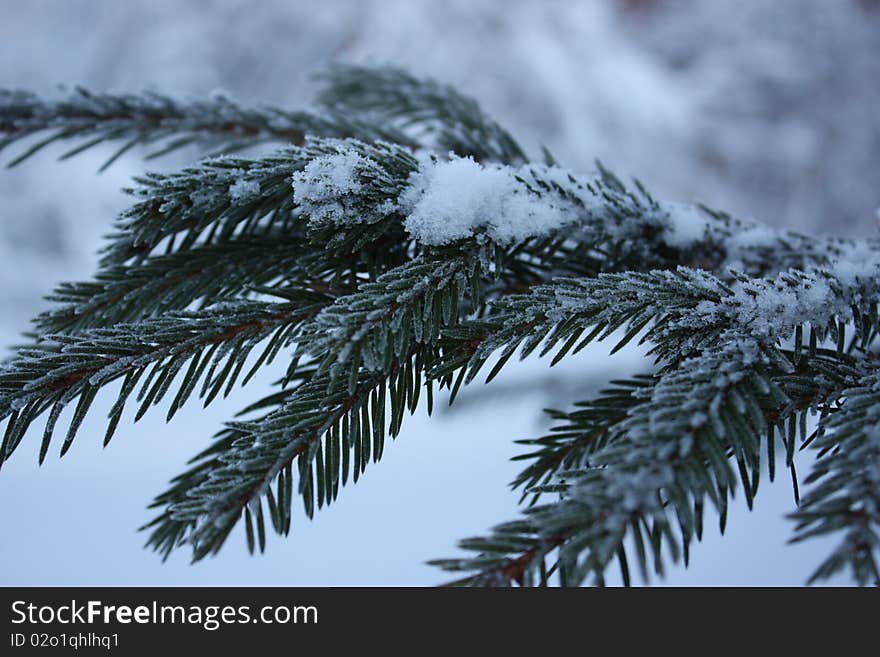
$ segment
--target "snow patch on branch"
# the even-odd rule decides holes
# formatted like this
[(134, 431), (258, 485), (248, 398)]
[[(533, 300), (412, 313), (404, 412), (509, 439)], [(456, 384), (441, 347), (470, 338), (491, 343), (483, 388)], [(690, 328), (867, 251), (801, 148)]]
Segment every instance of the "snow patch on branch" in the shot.
[(663, 222), (665, 229), (663, 240), (667, 245), (682, 249), (686, 248), (693, 244), (706, 239), (710, 226), (706, 216), (701, 213), (697, 207), (685, 204), (668, 202), (659, 202), (660, 209), (663, 213)]
[(360, 154), (351, 152), (340, 152), (312, 159), (302, 170), (293, 175), (294, 199), (301, 209), (310, 216), (313, 222), (329, 221), (338, 224), (348, 223), (356, 220), (358, 214), (350, 212), (350, 204), (345, 201), (346, 197), (353, 197), (361, 193), (363, 186), (357, 173), (359, 169), (368, 165), (368, 161)]
[(848, 310), (833, 290), (830, 279), (817, 274), (804, 274), (796, 278), (784, 275), (774, 280), (751, 280), (735, 285), (733, 297), (725, 301), (738, 324), (748, 327), (752, 334), (763, 337), (780, 337), (789, 335), (797, 325), (807, 322), (816, 327), (826, 326), (830, 318)]
[[(567, 230), (572, 239), (601, 246), (609, 242), (624, 249), (632, 257), (642, 251), (651, 259), (656, 241), (675, 249), (688, 266), (720, 271), (729, 269), (763, 277), (787, 270), (821, 267), (847, 289), (866, 276), (876, 279), (879, 243), (809, 237), (772, 228), (751, 220), (739, 220), (695, 205), (661, 201), (627, 191), (619, 184), (609, 184), (601, 175), (579, 176), (558, 167), (535, 165), (510, 166), (454, 155), (423, 152), (414, 157), (409, 151), (381, 142), (369, 146), (354, 140), (318, 140), (301, 149), (306, 165), (291, 176), (294, 200), (311, 225), (330, 224), (343, 227), (355, 224), (371, 224), (395, 215), (415, 241), (427, 246), (441, 246), (468, 239), (489, 240), (502, 246)], [(798, 311), (777, 296), (760, 298), (766, 308), (784, 306), (788, 314)], [(229, 189), (232, 195), (256, 192), (241, 186), (242, 179)], [(824, 297), (820, 290), (810, 291)]]
[(862, 242), (854, 242), (841, 249), (841, 255), (833, 259), (827, 268), (830, 274), (839, 281), (845, 293), (849, 291), (847, 301), (851, 303), (860, 303), (865, 290), (870, 293), (875, 292), (880, 288), (880, 253), (870, 243)]
[(231, 198), (235, 201), (246, 201), (260, 194), (260, 185), (258, 181), (254, 180), (249, 180), (245, 178), (240, 178), (229, 187), (229, 193)]
[(729, 316), (756, 336), (776, 338), (789, 336), (796, 326), (807, 323), (815, 327), (824, 327), (834, 320), (851, 321), (853, 317), (852, 307), (876, 302), (880, 293), (880, 254), (866, 247), (855, 246), (826, 266), (805, 272), (795, 271), (784, 272), (772, 279), (744, 279), (733, 285), (733, 295), (722, 302)]
[[(405, 227), (415, 240), (428, 245), (442, 245), (470, 237), (483, 230), (495, 243), (508, 244), (531, 237), (543, 235), (579, 221), (582, 216), (582, 206), (559, 194), (539, 193), (526, 184), (533, 174), (525, 167), (515, 168), (494, 164), (481, 164), (470, 158), (451, 156), (448, 160), (431, 159), (424, 161), (420, 170), (410, 177), (410, 186), (398, 198), (399, 209), (406, 216)], [(541, 179), (547, 183), (563, 181), (570, 186), (572, 180), (569, 174), (555, 167), (540, 167)]]
[(399, 173), (391, 172), (379, 158), (375, 159), (357, 150), (358, 143), (348, 140), (316, 140), (311, 144), (322, 146), (333, 145), (337, 151), (312, 158), (301, 170), (292, 175), (291, 180), (294, 191), (294, 200), (303, 214), (308, 215), (311, 225), (330, 224), (341, 226), (365, 223), (374, 223), (395, 212), (397, 208), (396, 197), (406, 178), (398, 179)]

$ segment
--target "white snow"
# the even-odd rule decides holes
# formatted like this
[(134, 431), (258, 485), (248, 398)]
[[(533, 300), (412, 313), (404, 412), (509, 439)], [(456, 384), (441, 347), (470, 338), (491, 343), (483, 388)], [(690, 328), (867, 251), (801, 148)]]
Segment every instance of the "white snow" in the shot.
[(840, 282), (845, 294), (849, 289), (848, 300), (854, 302), (860, 301), (856, 296), (861, 286), (877, 286), (880, 279), (880, 254), (867, 243), (860, 240), (845, 247), (841, 256), (829, 265), (827, 270)]
[[(411, 185), (398, 198), (398, 207), (406, 215), (405, 228), (416, 240), (429, 245), (441, 245), (472, 236), (479, 230), (484, 230), (493, 241), (504, 244), (547, 233), (578, 220), (579, 212), (575, 204), (554, 194), (539, 195), (529, 191), (518, 177), (530, 175), (527, 170), (492, 164), (483, 165), (471, 159), (450, 155), (448, 160), (426, 159), (419, 171), (411, 176)], [(561, 169), (541, 168), (554, 178), (562, 174)]]
[(734, 231), (732, 235), (724, 239), (724, 246), (726, 253), (726, 266), (733, 269), (742, 270), (746, 269), (745, 263), (750, 257), (754, 258), (754, 249), (771, 246), (779, 237), (779, 231), (763, 224), (755, 223), (739, 231)]
[(346, 194), (356, 194), (361, 190), (362, 186), (356, 173), (358, 168), (368, 164), (367, 160), (359, 154), (351, 152), (341, 152), (315, 158), (307, 164), (301, 172), (296, 173), (293, 177), (295, 193), (295, 198), (305, 198), (313, 200)]
[(247, 200), (260, 194), (260, 186), (258, 181), (240, 178), (229, 187), (229, 193), (231, 198), (235, 201), (240, 201)]
[(215, 194), (212, 190), (200, 189), (191, 193), (189, 197), (195, 206), (207, 205), (208, 204), (215, 200)]
[(664, 240), (669, 246), (684, 248), (705, 238), (707, 233), (708, 225), (707, 219), (696, 206), (678, 203), (661, 202), (660, 205), (667, 228), (664, 234)]
[(294, 199), (301, 209), (310, 216), (313, 222), (330, 221), (337, 224), (357, 222), (361, 214), (347, 212), (344, 197), (358, 194), (362, 190), (363, 185), (357, 173), (359, 169), (369, 166), (369, 161), (360, 154), (352, 152), (339, 152), (314, 158), (303, 169), (292, 176)]
[(738, 282), (733, 286), (734, 294), (722, 302), (723, 309), (737, 322), (758, 337), (785, 338), (799, 325), (806, 324), (816, 327), (824, 327), (835, 320), (852, 321), (852, 305), (878, 297), (878, 267), (875, 256), (875, 264), (865, 267), (843, 260), (833, 263), (828, 267), (804, 273), (793, 271), (773, 279), (753, 279), (747, 282)]
[(735, 285), (733, 298), (724, 302), (731, 309), (733, 317), (740, 325), (747, 326), (754, 336), (781, 337), (789, 334), (799, 324), (809, 322), (816, 326), (825, 326), (834, 313), (837, 298), (827, 281), (814, 276), (802, 281), (798, 285), (792, 286), (785, 283), (763, 280), (756, 280)]

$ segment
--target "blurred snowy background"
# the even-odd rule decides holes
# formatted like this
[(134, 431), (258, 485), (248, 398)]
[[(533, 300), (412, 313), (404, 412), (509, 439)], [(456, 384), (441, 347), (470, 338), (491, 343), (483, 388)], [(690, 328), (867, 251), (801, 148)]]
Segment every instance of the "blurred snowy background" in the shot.
[[(431, 2), (418, 0), (222, 1), (0, 0), (0, 85), (53, 93), (63, 84), (115, 91), (150, 89), (200, 97), (220, 89), (240, 99), (301, 107), (310, 98), (310, 75), (331, 62), (392, 63), (458, 85), (512, 130), (533, 153), (544, 143), (566, 166), (587, 171), (597, 156), (622, 175), (636, 175), (661, 197), (682, 201), (700, 200), (735, 213), (807, 232), (862, 236), (874, 233), (880, 192), (880, 2), (873, 0), (648, 0)], [(550, 377), (544, 361), (526, 362), (489, 389), (468, 391), (458, 410), (430, 419), (415, 415), (378, 465), (313, 522), (296, 521), (290, 539), (270, 541), (266, 556), (250, 558), (236, 535), (219, 557), (191, 567), (183, 551), (164, 564), (140, 547), (145, 537), (134, 529), (152, 516), (143, 507), (203, 444), (218, 425), (259, 392), (259, 380), (204, 412), (193, 403), (166, 426), (159, 412), (121, 428), (112, 445), (101, 453), (102, 415), (97, 404), (70, 455), (37, 468), (35, 434), (4, 469), (0, 478), (0, 585), (264, 584), (287, 585), (433, 584), (444, 576), (422, 562), (454, 553), (453, 542), (514, 516), (517, 496), (505, 487), (518, 468), (507, 460), (520, 449), (511, 440), (543, 432), (542, 406), (563, 407), (607, 381), (645, 368), (633, 351), (608, 361), (601, 346)], [(82, 279), (92, 272), (101, 237), (127, 200), (118, 190), (146, 165), (132, 154), (99, 176), (94, 173), (108, 152), (99, 149), (58, 164), (50, 151), (0, 175), (0, 343), (13, 344), (57, 281)], [(753, 514), (737, 505), (724, 540), (711, 530), (687, 569), (675, 568), (666, 584), (801, 584), (827, 548), (827, 542), (787, 548), (791, 489), (785, 480), (762, 491)], [(181, 165), (173, 158), (149, 164), (153, 168)]]

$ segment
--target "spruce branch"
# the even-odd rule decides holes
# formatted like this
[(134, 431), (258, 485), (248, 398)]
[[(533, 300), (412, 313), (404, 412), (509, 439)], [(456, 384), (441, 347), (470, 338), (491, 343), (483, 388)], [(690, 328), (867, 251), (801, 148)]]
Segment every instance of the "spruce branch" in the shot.
[(840, 542), (812, 575), (810, 581), (828, 578), (848, 565), (857, 583), (880, 585), (878, 562), (880, 551), (880, 443), (877, 432), (877, 423), (880, 416), (879, 380), (876, 370), (857, 382), (855, 386), (844, 391), (842, 406), (828, 410), (812, 446), (820, 455), (805, 483), (811, 486), (798, 509), (791, 517), (797, 522), (793, 542), (800, 542), (816, 536), (842, 534)]
[[(262, 504), (265, 497), (273, 527), (281, 535), (290, 531), (294, 472), (298, 480), (297, 488), (307, 516), (334, 500), (349, 478), (355, 483), (370, 461), (378, 461), (382, 456), (386, 435), (397, 436), (406, 408), (414, 411), (419, 399), (414, 370), (421, 366), (419, 348), (405, 359), (394, 363), (389, 372), (362, 375), (353, 385), (314, 373), (283, 401), (278, 409), (257, 420), (230, 424), (224, 437), (231, 442), (216, 459), (211, 451), (199, 467), (197, 477), (187, 477), (172, 497), (158, 498), (154, 505), (169, 504), (166, 511), (153, 522), (155, 537), (182, 536), (193, 545), (193, 559), (197, 560), (218, 551), (239, 519), (245, 519), (248, 536), (254, 536), (250, 517), (263, 518)], [(392, 417), (390, 426), (385, 429), (386, 389)], [(158, 538), (151, 538), (150, 544), (160, 550), (163, 544)], [(274, 481), (278, 494), (271, 492)], [(182, 527), (186, 529), (185, 534), (176, 533)]]
[[(386, 405), (391, 418), (387, 433), (393, 437), (399, 433), (405, 411), (415, 412), (420, 399), (423, 375), (438, 358), (434, 345), (444, 327), (460, 321), (460, 290), (480, 275), (479, 258), (471, 260), (464, 253), (456, 257), (431, 261), (414, 260), (363, 284), (356, 293), (339, 298), (314, 316), (300, 331), (299, 350), (315, 364), (314, 371), (276, 411), (258, 421), (229, 425), (236, 436), (225, 455), (200, 467), (199, 478), (185, 480), (192, 487), (178, 493), (158, 521), (157, 536), (179, 536), (184, 526), (196, 560), (218, 550), (235, 524), (242, 518), (252, 538), (251, 517), (262, 518), (262, 498), (268, 496), (274, 479), (279, 483), (279, 495), (270, 504), (272, 526), (281, 534), (290, 528), (290, 507), (276, 503), (286, 487), (290, 487), (295, 467), (306, 514), (311, 517), (316, 509), (334, 500), (351, 475), (355, 483), (371, 458), (376, 462), (382, 456), (385, 437)], [(158, 539), (150, 543), (159, 550), (167, 545)], [(430, 413), (431, 388), (427, 392)]]
[[(615, 407), (606, 419), (601, 447), (580, 451), (584, 466), (554, 470), (554, 483), (535, 487), (531, 491), (561, 493), (560, 501), (526, 509), (523, 519), (496, 527), (489, 536), (464, 540), (459, 546), (475, 556), (432, 562), (448, 571), (472, 573), (455, 584), (488, 586), (547, 583), (546, 558), (552, 557), (562, 585), (578, 585), (592, 574), (600, 584), (609, 562), (617, 560), (626, 583), (631, 582), (630, 564), (637, 565), (645, 581), (652, 569), (662, 576), (665, 561), (688, 560), (691, 542), (702, 537), (705, 505), (712, 504), (720, 514), (723, 533), (729, 499), (740, 486), (750, 507), (757, 491), (761, 467), (762, 436), (766, 436), (768, 471), (773, 474), (772, 440), (776, 431), (787, 438), (786, 449), (792, 459), (796, 448), (794, 428), (802, 426), (805, 411), (829, 402), (860, 374), (856, 367), (839, 367), (835, 356), (820, 353), (793, 366), (793, 355), (763, 350), (756, 342), (740, 339), (729, 340), (722, 349), (704, 352), (649, 386), (636, 388), (634, 395), (642, 400), (621, 416)], [(572, 439), (582, 441), (595, 433), (595, 423), (587, 422), (588, 435), (573, 432)]]
[(45, 458), (58, 417), (66, 405), (75, 399), (79, 399), (62, 448), (62, 455), (68, 450), (84, 417), (99, 390), (111, 382), (124, 377), (122, 388), (110, 414), (110, 424), (105, 439), (105, 445), (112, 436), (127, 400), (145, 373), (150, 371), (137, 396), (140, 406), (136, 420), (150, 407), (160, 402), (185, 364), (191, 362), (168, 413), (169, 419), (195, 389), (200, 380), (204, 382), (200, 394), (207, 404), (222, 391), (228, 394), (254, 347), (265, 339), (272, 338), (257, 363), (262, 364), (287, 342), (305, 319), (316, 313), (328, 297), (310, 292), (301, 292), (297, 303), (272, 303), (239, 301), (228, 305), (219, 304), (198, 313), (183, 313), (107, 328), (89, 329), (71, 335), (61, 334), (49, 335), (35, 345), (19, 349), (15, 358), (0, 370), (0, 419), (9, 419), (0, 454), (5, 461), (19, 444), (27, 427), (46, 411), (50, 411), (40, 452), (40, 462)]
[[(276, 226), (283, 230), (296, 230), (297, 206), (291, 187), (294, 175), (302, 171), (313, 161), (339, 154), (342, 149), (360, 156), (358, 173), (366, 187), (352, 211), (367, 211), (380, 205), (402, 187), (416, 163), (406, 150), (389, 144), (372, 145), (351, 140), (317, 140), (308, 141), (304, 146), (282, 149), (274, 155), (256, 160), (227, 157), (203, 161), (199, 166), (172, 175), (148, 174), (138, 179), (139, 186), (129, 191), (140, 200), (120, 217), (116, 224), (117, 234), (104, 254), (102, 265), (118, 264), (147, 255), (166, 240), (183, 235), (173, 249), (180, 250), (234, 234), (246, 234)], [(353, 250), (362, 245), (363, 240), (356, 240), (347, 246)], [(346, 243), (342, 236), (333, 241), (337, 248)], [(361, 232), (373, 226), (375, 220), (359, 227)], [(316, 232), (324, 226), (320, 220), (312, 225)]]
[[(0, 463), (18, 446), (31, 423), (48, 411), (40, 460), (44, 459), (62, 408), (78, 400), (61, 453), (66, 451), (100, 388), (122, 379), (110, 416), (109, 441), (127, 400), (138, 386), (139, 416), (176, 388), (168, 418), (197, 390), (207, 403), (285, 351), (289, 360), (275, 391), (228, 424), (156, 501), (147, 543), (164, 557), (188, 542), (196, 560), (217, 552), (240, 520), (250, 550), (265, 548), (267, 525), (285, 536), (291, 528), (295, 490), (309, 518), (382, 456), (386, 437), (399, 435), (404, 417), (425, 399), (430, 414), (435, 386), (450, 388), (450, 400), (495, 357), (489, 381), (516, 355), (553, 353), (553, 364), (597, 340), (649, 343), (653, 373), (618, 383), (567, 413), (553, 413), (559, 424), (548, 436), (520, 441), (533, 449), (515, 483), (531, 501), (522, 518), (462, 544), (472, 555), (439, 563), (474, 585), (545, 584), (557, 573), (561, 584), (603, 583), (605, 570), (616, 558), (628, 583), (632, 564), (646, 574), (683, 557), (702, 533), (704, 508), (711, 504), (723, 518), (736, 490), (751, 507), (763, 471), (775, 477), (777, 433), (796, 489), (795, 454), (812, 444), (821, 452), (798, 521), (795, 539), (842, 531), (846, 540), (816, 572), (823, 577), (849, 564), (862, 584), (876, 577), (876, 446), (873, 433), (880, 282), (880, 243), (805, 236), (773, 229), (701, 206), (685, 206), (655, 199), (638, 180), (628, 185), (601, 165), (584, 177), (554, 163), (532, 164), (509, 133), (455, 89), (393, 69), (346, 67), (328, 72), (315, 111), (250, 108), (225, 99), (183, 103), (160, 95), (114, 96), (78, 91), (65, 101), (45, 101), (20, 92), (0, 92), (0, 148), (27, 137), (42, 136), (16, 162), (56, 141), (72, 142), (68, 157), (105, 141), (122, 142), (113, 159), (137, 144), (152, 145), (155, 156), (190, 144), (229, 152), (270, 141), (288, 144), (265, 157), (211, 157), (178, 173), (142, 175), (131, 191), (136, 203), (118, 219), (94, 280), (60, 286), (50, 298), (56, 305), (35, 320), (36, 336), (0, 372), (0, 419), (7, 419)], [(807, 432), (807, 418), (819, 413), (819, 429)], [(246, 362), (259, 345), (265, 345), (244, 375)]]
[(512, 488), (523, 488), (521, 502), (531, 496), (531, 504), (535, 504), (541, 496), (542, 486), (549, 485), (557, 473), (584, 469), (589, 463), (589, 456), (606, 445), (611, 433), (611, 428), (624, 420), (640, 399), (639, 390), (656, 384), (656, 376), (644, 375), (629, 380), (611, 381), (612, 387), (602, 390), (595, 399), (575, 403), (576, 410), (565, 412), (549, 409), (545, 411), (557, 422), (548, 435), (537, 438), (516, 440), (518, 444), (537, 447), (535, 451), (516, 456), (512, 460), (530, 462), (511, 483)]
[[(155, 549), (165, 561), (175, 549), (183, 545), (194, 526), (193, 522), (182, 520), (173, 512), (173, 508), (187, 500), (189, 491), (195, 489), (209, 478), (210, 473), (223, 466), (222, 457), (232, 449), (237, 440), (243, 436), (243, 432), (233, 427), (226, 427), (216, 434), (210, 446), (191, 459), (189, 463), (192, 467), (174, 478), (166, 491), (156, 497), (150, 507), (162, 509), (161, 514), (142, 527), (142, 531), (150, 530), (146, 546)], [(289, 532), (291, 488), (286, 485), (281, 475), (276, 495), (267, 489), (267, 498), (273, 523), (277, 521), (279, 511), (289, 522), (285, 525), (275, 525), (281, 534)], [(293, 388), (283, 388), (252, 404), (238, 413), (238, 417), (265, 410), (263, 417), (282, 404), (293, 394)], [(261, 551), (265, 548), (265, 524), (261, 509), (257, 511), (256, 523), (259, 529), (259, 543)], [(250, 551), (254, 551), (253, 526), (248, 515), (248, 539)], [(308, 378), (312, 372), (307, 368), (301, 368), (296, 376), (301, 380)]]
[(268, 105), (248, 106), (219, 93), (207, 100), (180, 100), (160, 93), (122, 94), (99, 93), (78, 87), (61, 100), (44, 99), (26, 91), (0, 89), (0, 151), (27, 137), (43, 136), (9, 162), (13, 167), (55, 142), (75, 142), (59, 159), (67, 159), (103, 143), (122, 142), (120, 146), (102, 166), (102, 171), (134, 147), (148, 147), (147, 159), (156, 158), (188, 146), (225, 154), (267, 143), (302, 144), (307, 136), (320, 137), (355, 138), (365, 142), (384, 141), (402, 144), (413, 150), (422, 146), (415, 136), (439, 132), (435, 145), (439, 150), (451, 150), (465, 156), (509, 162), (526, 161), (526, 155), (508, 132), (484, 114), (476, 101), (432, 80), (414, 78), (401, 69), (389, 68), (338, 67), (318, 78), (324, 83), (317, 109), (293, 111)]
[[(652, 341), (661, 371), (647, 387), (635, 386), (587, 404), (585, 412), (569, 417), (579, 424), (562, 426), (563, 438), (546, 438), (537, 459), (514, 483), (531, 482), (525, 493), (562, 492), (562, 502), (528, 511), (524, 522), (501, 526), (492, 537), (463, 541), (461, 547), (480, 553), (475, 558), (438, 561), (441, 568), (478, 572), (464, 584), (529, 583), (550, 548), (557, 549), (562, 584), (579, 583), (593, 571), (599, 582), (610, 559), (617, 557), (629, 582), (624, 540), (630, 527), (635, 541), (641, 546), (643, 529), (655, 548), (655, 567), (661, 569), (660, 543), (667, 542), (673, 562), (701, 531), (704, 498), (711, 500), (725, 518), (728, 494), (738, 485), (729, 459), (734, 459), (749, 507), (757, 490), (761, 439), (772, 426), (787, 430), (786, 461), (797, 486), (793, 460), (796, 421), (806, 442), (804, 413), (832, 403), (861, 375), (864, 360), (843, 354), (843, 324), (858, 316), (856, 344), (876, 332), (876, 278), (870, 275), (845, 285), (825, 271), (784, 273), (775, 280), (740, 278), (733, 288), (705, 272), (681, 269), (675, 272), (601, 274), (595, 279), (564, 280), (536, 288), (530, 295), (508, 297), (493, 304), (501, 318), (493, 325), (485, 319), (460, 336), (459, 358), (452, 357), (435, 373), (447, 376), (456, 368), (471, 380), (495, 350), (502, 349), (490, 380), (517, 349), (525, 356), (543, 343), (545, 354), (561, 344), (554, 361), (596, 339), (603, 339), (619, 329), (626, 330), (616, 349), (641, 333), (643, 341)], [(788, 315), (771, 327), (759, 321), (759, 310), (785, 311)], [(761, 307), (768, 302), (783, 304), (799, 295), (811, 301), (790, 307)], [(796, 349), (790, 352), (780, 351), (777, 343), (795, 333)], [(671, 533), (670, 510), (681, 528), (681, 545)], [(829, 351), (816, 345), (832, 334), (838, 348)], [(803, 324), (811, 324), (810, 346), (803, 345)], [(526, 550), (510, 549), (526, 540), (522, 527), (532, 541)], [(647, 573), (645, 552), (638, 549), (639, 566)], [(847, 307), (856, 299), (868, 312)], [(772, 449), (772, 430), (765, 444)], [(623, 486), (631, 478), (633, 488)]]
[(496, 301), (486, 317), (446, 333), (444, 347), (450, 355), (433, 375), (447, 375), (460, 369), (468, 371), (464, 382), (471, 381), (496, 351), (501, 353), (487, 380), (491, 380), (517, 351), (523, 359), (542, 345), (541, 356), (557, 349), (552, 363), (620, 330), (625, 331), (612, 350), (612, 354), (640, 335), (639, 343), (652, 343), (650, 353), (658, 362), (673, 365), (720, 340), (723, 333), (733, 330), (771, 345), (796, 333), (799, 354), (808, 335), (810, 351), (829, 338), (842, 356), (846, 345), (846, 325), (852, 322), (855, 335), (851, 346), (865, 348), (873, 340), (880, 322), (876, 307), (880, 297), (877, 273), (867, 273), (852, 280), (836, 278), (829, 270), (819, 269), (806, 272), (790, 271), (773, 278), (754, 279), (731, 271), (729, 282), (705, 271), (680, 267), (673, 271), (601, 273), (594, 278), (562, 278), (534, 288), (528, 295), (510, 295)]
[(47, 299), (57, 305), (35, 318), (34, 323), (39, 333), (72, 332), (87, 328), (110, 327), (187, 309), (196, 304), (206, 305), (223, 298), (246, 297), (258, 288), (275, 287), (295, 281), (307, 287), (310, 281), (322, 281), (333, 276), (334, 270), (327, 271), (327, 262), (304, 238), (288, 231), (269, 229), (265, 233), (234, 237), (182, 251), (152, 256), (131, 264), (110, 266), (99, 271), (92, 281), (61, 284)]
[(436, 151), (451, 151), (463, 157), (470, 156), (479, 161), (488, 160), (511, 164), (527, 162), (528, 158), (521, 147), (507, 131), (484, 113), (475, 100), (463, 95), (453, 88), (428, 79), (415, 78), (403, 70), (392, 67), (377, 68), (353, 66), (338, 66), (318, 77), (327, 85), (318, 97), (318, 103), (334, 111), (364, 117), (381, 125), (391, 125), (422, 141), (427, 135), (431, 140), (429, 144)]
[(204, 150), (228, 153), (270, 142), (301, 144), (307, 135), (334, 137), (356, 137), (366, 141), (381, 140), (406, 142), (405, 137), (389, 127), (383, 127), (325, 109), (318, 113), (307, 111), (290, 111), (271, 106), (247, 107), (224, 95), (216, 95), (209, 100), (181, 101), (160, 93), (124, 94), (96, 93), (83, 88), (77, 88), (62, 100), (46, 100), (26, 91), (0, 90), (0, 151), (29, 136), (43, 136), (8, 163), (14, 167), (51, 144), (58, 142), (74, 142), (74, 146), (61, 155), (60, 159), (67, 159), (103, 143), (118, 142), (123, 143), (100, 168), (105, 169), (133, 147), (142, 146), (149, 149), (146, 159), (152, 159), (191, 145)]

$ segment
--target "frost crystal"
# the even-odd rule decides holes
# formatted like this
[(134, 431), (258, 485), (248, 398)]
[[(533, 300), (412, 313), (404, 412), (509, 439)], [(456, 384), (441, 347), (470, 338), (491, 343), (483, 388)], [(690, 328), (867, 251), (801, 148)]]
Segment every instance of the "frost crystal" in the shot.
[(368, 165), (368, 160), (359, 154), (342, 152), (315, 158), (304, 167), (303, 171), (294, 174), (294, 197), (297, 202), (311, 202), (333, 198), (346, 194), (356, 194), (361, 191), (362, 185), (357, 174), (359, 168)]
[(753, 335), (764, 336), (780, 336), (789, 334), (797, 324), (808, 322), (820, 326), (826, 324), (829, 311), (835, 303), (836, 297), (827, 280), (816, 277), (804, 277), (796, 286), (779, 281), (751, 281), (736, 286), (733, 298), (729, 303), (735, 309), (733, 313), (735, 318), (741, 325), (749, 327)]
[(371, 179), (383, 175), (378, 164), (356, 152), (343, 151), (314, 158), (302, 170), (292, 176), (295, 201), (302, 211), (309, 216), (312, 223), (317, 224), (329, 222), (338, 225), (369, 222), (395, 211), (396, 205), (387, 199), (377, 203), (365, 202)]
[(206, 190), (198, 190), (193, 192), (189, 196), (189, 198), (196, 207), (206, 205), (215, 199), (213, 192)]
[(230, 197), (235, 201), (246, 200), (252, 197), (259, 195), (260, 191), (260, 184), (256, 181), (240, 178), (233, 184), (229, 188)]

